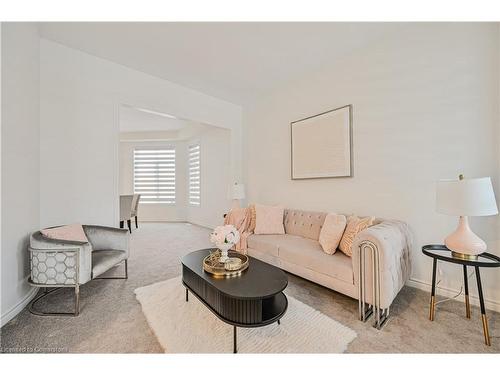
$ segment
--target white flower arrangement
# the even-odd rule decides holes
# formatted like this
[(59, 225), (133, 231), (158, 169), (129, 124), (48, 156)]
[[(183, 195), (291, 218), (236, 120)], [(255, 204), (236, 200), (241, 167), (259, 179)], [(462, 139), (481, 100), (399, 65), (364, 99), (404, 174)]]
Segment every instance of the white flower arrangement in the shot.
[(225, 225), (223, 226), (219, 226), (214, 229), (210, 236), (210, 240), (214, 245), (220, 249), (229, 248), (233, 247), (240, 239), (240, 235), (237, 229), (232, 225)]

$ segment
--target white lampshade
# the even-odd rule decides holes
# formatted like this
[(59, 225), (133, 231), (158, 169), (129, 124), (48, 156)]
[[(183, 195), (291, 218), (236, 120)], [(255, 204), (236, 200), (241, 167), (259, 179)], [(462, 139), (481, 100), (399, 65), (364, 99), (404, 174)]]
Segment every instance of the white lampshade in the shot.
[(244, 184), (239, 184), (235, 183), (232, 187), (231, 195), (231, 199), (233, 199), (240, 200), (245, 198), (245, 188)]
[(437, 185), (436, 208), (437, 212), (448, 215), (457, 216), (486, 216), (499, 214), (494, 193), (490, 177), (456, 180), (444, 180), (438, 181)]

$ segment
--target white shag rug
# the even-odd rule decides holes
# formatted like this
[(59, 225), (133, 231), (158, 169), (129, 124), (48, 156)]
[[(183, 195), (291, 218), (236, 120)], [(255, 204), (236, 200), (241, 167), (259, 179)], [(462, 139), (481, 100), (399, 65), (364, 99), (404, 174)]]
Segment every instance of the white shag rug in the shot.
[[(170, 353), (232, 353), (233, 327), (221, 321), (200, 302), (195, 296), (190, 293), (189, 303), (185, 301), (185, 288), (182, 284), (181, 277), (171, 279), (136, 289), (135, 293), (150, 326), (165, 352)], [(280, 321), (280, 326), (276, 323), (264, 327), (254, 328), (238, 328), (237, 342), (239, 353), (341, 353), (345, 351), (349, 343), (357, 336), (356, 332), (292, 297), (287, 296), (289, 304), (287, 311)]]

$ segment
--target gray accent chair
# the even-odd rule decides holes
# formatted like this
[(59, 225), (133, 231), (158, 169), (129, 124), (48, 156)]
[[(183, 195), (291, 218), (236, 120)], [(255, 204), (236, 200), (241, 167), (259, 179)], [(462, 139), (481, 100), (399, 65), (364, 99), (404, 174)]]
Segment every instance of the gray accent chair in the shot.
[(135, 195), (120, 195), (120, 228), (124, 228), (124, 222), (126, 221), (130, 233), (132, 233), (131, 229), (132, 207), (134, 196)]
[[(76, 317), (79, 313), (79, 287), (92, 279), (128, 279), (129, 235), (125, 229), (93, 225), (82, 225), (89, 242), (58, 240), (46, 237), (39, 231), (31, 233), (29, 246), (31, 274), (29, 282), (32, 286), (42, 288), (42, 292), (32, 301), (29, 307), (30, 312), (36, 315), (51, 316), (72, 315)], [(61, 288), (74, 288), (75, 298), (74, 312), (43, 312), (35, 309), (35, 305), (38, 301)], [(103, 273), (122, 263), (124, 264), (124, 276), (118, 277), (101, 277)]]
[(138, 208), (141, 195), (139, 194), (134, 194), (133, 197), (132, 204), (132, 208), (131, 217), (134, 217), (135, 219), (135, 225), (137, 230), (138, 226)]

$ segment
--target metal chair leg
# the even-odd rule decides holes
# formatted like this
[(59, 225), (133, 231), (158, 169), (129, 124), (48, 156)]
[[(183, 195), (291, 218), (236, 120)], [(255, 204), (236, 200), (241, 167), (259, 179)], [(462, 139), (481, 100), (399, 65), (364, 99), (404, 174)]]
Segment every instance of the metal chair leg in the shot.
[(79, 286), (78, 284), (74, 286), (74, 312), (56, 312), (48, 311), (48, 312), (35, 309), (35, 304), (39, 301), (61, 289), (66, 287), (56, 287), (50, 290), (47, 286), (41, 294), (31, 301), (30, 306), (29, 304), (28, 310), (33, 314), (39, 316), (79, 316)]
[[(67, 285), (55, 286), (51, 289), (51, 285), (45, 286), (39, 286), (43, 290), (29, 303), (28, 309), (32, 314), (40, 316), (78, 316), (80, 311), (80, 288), (79, 283), (75, 285)], [(74, 288), (74, 312), (48, 312), (37, 310), (35, 304), (49, 295), (54, 293), (60, 289), (70, 287)], [(124, 267), (125, 275), (121, 277), (97, 277), (92, 279), (128, 279), (128, 261), (126, 258), (124, 261)], [(75, 280), (79, 280), (78, 271), (78, 267), (77, 267)], [(38, 286), (36, 284), (33, 286)]]
[(79, 315), (80, 305), (79, 290), (79, 286), (78, 283), (75, 287), (75, 312), (74, 316), (78, 316)]

